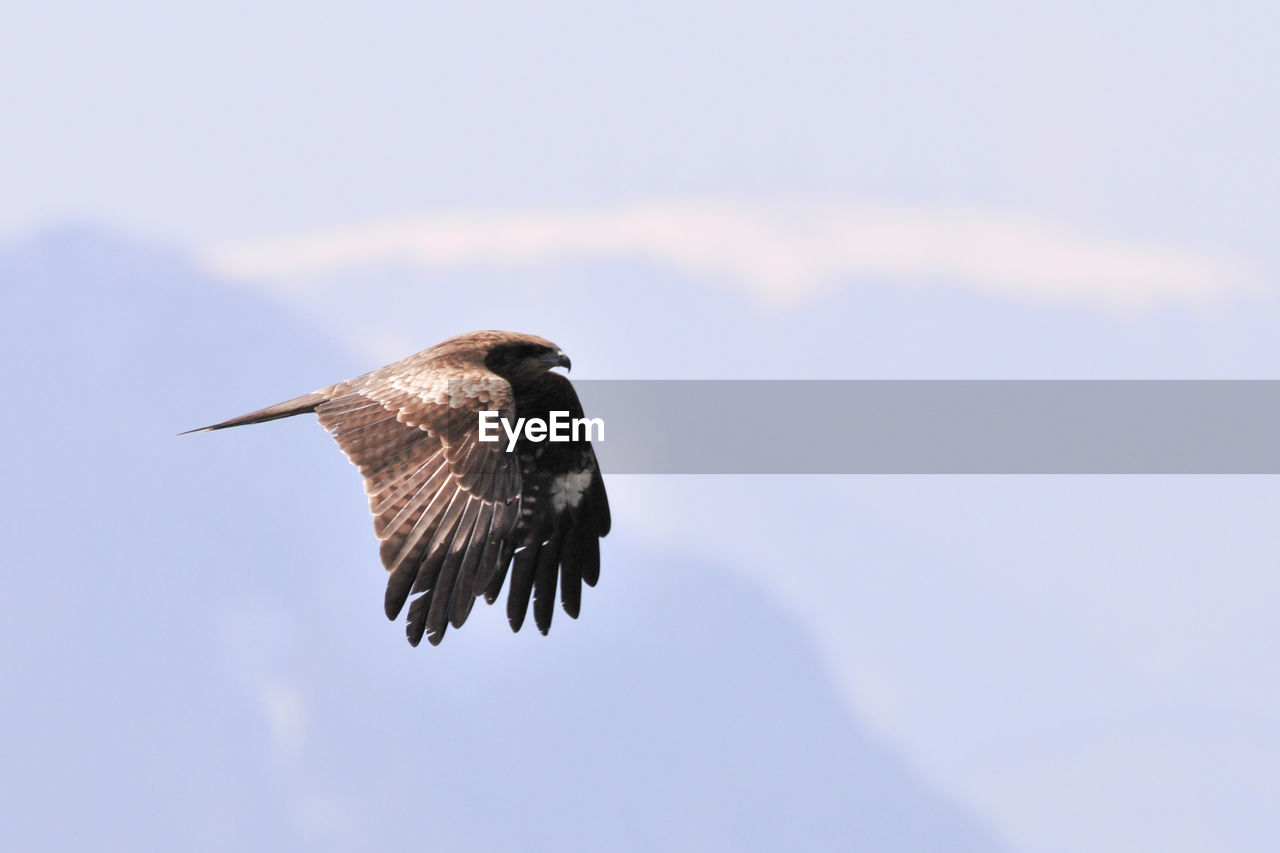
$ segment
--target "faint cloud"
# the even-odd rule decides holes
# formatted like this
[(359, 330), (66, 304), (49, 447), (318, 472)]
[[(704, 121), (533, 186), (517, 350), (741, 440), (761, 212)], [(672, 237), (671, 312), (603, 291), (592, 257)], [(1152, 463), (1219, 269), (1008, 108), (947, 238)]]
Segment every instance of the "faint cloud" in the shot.
[(261, 695), (264, 710), (271, 727), (273, 741), (282, 760), (292, 763), (299, 759), (306, 740), (307, 726), (306, 706), (301, 693), (295, 685), (282, 681), (269, 681), (262, 686)]
[(287, 678), (268, 678), (259, 683), (262, 709), (271, 729), (272, 742), (281, 782), (298, 828), (309, 841), (337, 844), (337, 849), (353, 850), (361, 848), (357, 825), (361, 807), (357, 800), (334, 786), (330, 779), (315, 770), (313, 749), (309, 749), (309, 714), (307, 701), (300, 685)]
[(1166, 302), (1202, 302), (1260, 289), (1265, 279), (1259, 264), (1228, 255), (1118, 240), (993, 211), (939, 208), (911, 209), (846, 202), (802, 201), (763, 203), (675, 200), (590, 209), (532, 209), (504, 212), (443, 214), (408, 220), (379, 222), (279, 239), (214, 247), (203, 255), (207, 265), (219, 275), (287, 284), (371, 265), (402, 265), (428, 272), (471, 267), (506, 268), (579, 260), (642, 258), (697, 278), (739, 286), (767, 304), (793, 304), (857, 279), (954, 286), (1001, 297), (1086, 304), (1109, 309), (1133, 309)]

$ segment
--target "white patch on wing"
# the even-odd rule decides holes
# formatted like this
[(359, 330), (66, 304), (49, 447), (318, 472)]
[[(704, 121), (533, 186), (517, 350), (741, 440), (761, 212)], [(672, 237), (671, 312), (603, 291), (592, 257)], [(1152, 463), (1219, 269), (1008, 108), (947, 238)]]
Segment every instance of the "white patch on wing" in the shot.
[(590, 484), (592, 479), (592, 471), (589, 469), (564, 475), (554, 481), (551, 497), (552, 508), (555, 513), (559, 513), (569, 506), (576, 506), (580, 501), (583, 494)]

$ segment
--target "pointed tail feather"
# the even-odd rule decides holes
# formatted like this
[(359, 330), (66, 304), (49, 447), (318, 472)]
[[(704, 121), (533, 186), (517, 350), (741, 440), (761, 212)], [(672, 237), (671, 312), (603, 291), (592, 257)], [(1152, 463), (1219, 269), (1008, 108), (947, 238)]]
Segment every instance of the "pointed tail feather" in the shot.
[(179, 433), (179, 435), (216, 430), (238, 426), (259, 423), (306, 413), (314, 412), (320, 405), (328, 400), (330, 395), (326, 390), (305, 395), (225, 421)]

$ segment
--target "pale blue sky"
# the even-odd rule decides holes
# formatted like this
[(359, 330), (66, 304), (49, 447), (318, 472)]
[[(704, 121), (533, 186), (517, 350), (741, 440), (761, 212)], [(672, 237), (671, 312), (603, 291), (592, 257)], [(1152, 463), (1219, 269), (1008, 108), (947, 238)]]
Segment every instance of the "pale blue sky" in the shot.
[(0, 34), (0, 99), (8, 118), (0, 130), (0, 224), (10, 228), (88, 215), (187, 243), (253, 237), (425, 210), (624, 199), (649, 196), (799, 192), (924, 204), (978, 203), (1078, 221), (1126, 236), (1161, 236), (1270, 253), (1280, 191), (1271, 153), (1280, 145), (1280, 112), (1274, 108), (1276, 6), (1265, 2), (1212, 10), (1200, 4), (831, 4), (677, 3), (634, 8), (593, 4), (246, 3), (8, 4)]
[[(84, 438), (4, 412), (37, 451), (17, 458), (7, 561), (18, 567), (1, 666), (24, 686), (2, 744), (39, 783), (5, 779), (24, 832), (60, 810), (59, 773), (71, 767), (85, 801), (112, 765), (133, 775), (86, 812), (99, 821), (128, 812), (119, 847), (172, 839), (196, 821), (205, 848), (261, 836), (284, 846), (342, 849), (428, 839), (396, 824), (422, 795), (409, 784), (434, 737), (413, 728), (424, 702), (461, 714), (517, 698), (511, 685), (489, 680), (446, 702), (437, 679), (467, 680), (468, 668), (556, 672), (539, 697), (590, 731), (585, 752), (569, 738), (544, 749), (508, 732), (491, 745), (545, 768), (556, 784), (581, 785), (594, 751), (637, 763), (608, 795), (635, 796), (669, 769), (634, 752), (668, 756), (686, 781), (671, 797), (719, 804), (690, 819), (664, 800), (665, 830), (728, 842), (743, 796), (715, 789), (716, 765), (737, 754), (707, 720), (750, 702), (748, 729), (812, 725), (813, 742), (776, 740), (746, 780), (792, 773), (867, 806), (865, 785), (892, 780), (885, 823), (846, 821), (836, 801), (755, 826), (761, 846), (795, 821), (821, 827), (831, 848), (932, 816), (912, 850), (950, 843), (1031, 851), (1275, 849), (1280, 758), (1275, 514), (1280, 495), (1272, 478), (886, 478), (745, 480), (616, 478), (612, 577), (545, 643), (479, 620), (438, 649), (410, 654), (380, 612), (379, 575), (358, 481), (315, 425), (289, 423), (168, 449), (143, 441), (327, 384), (471, 327), (511, 326), (551, 336), (589, 377), (1276, 377), (1280, 118), (1276, 5), (1164, 5), (746, 4), (688, 2), (631, 9), (580, 4), (8, 4), (0, 31), (0, 221), (11, 358), (26, 360), (37, 411), (67, 411), (44, 370), (116, 414)], [(552, 255), (530, 259), (487, 237), (442, 264), (373, 254), (316, 272), (226, 282), (193, 269), (229, 247), (293, 238), (313, 246), (335, 230), (516, 213), (519, 227), (657, 200), (682, 217), (706, 204), (772, 212), (779, 197), (905, 215), (916, 237), (974, 210), (1001, 235), (1027, 222), (1034, 239), (979, 241), (965, 278), (946, 264), (899, 277), (845, 258), (821, 284), (782, 302), (708, 256), (751, 260), (741, 233), (692, 227), (660, 252), (584, 251), (581, 221)], [(1120, 310), (1099, 294), (1134, 250), (1205, 286)], [(442, 816), (472, 805), (494, 751), (448, 747), (463, 787), (430, 787), (444, 840), (466, 829)], [(102, 511), (72, 537), (23, 497), (37, 487), (51, 503), (80, 466)], [(1006, 283), (981, 280), (1008, 246), (1054, 265)], [(642, 826), (643, 812), (592, 799), (595, 832)], [(822, 221), (782, 216), (783, 252), (829, 257), (800, 240)], [(631, 744), (607, 722), (632, 691), (650, 702), (625, 721), (645, 734)], [(772, 679), (799, 672), (775, 708), (749, 679), (752, 660)], [(684, 682), (731, 665), (722, 686), (683, 706)], [(1065, 283), (1068, 299), (1043, 284), (1080, 256), (1106, 261)], [(598, 681), (596, 716), (576, 717), (577, 677)], [(157, 651), (187, 620), (202, 626), (173, 662)], [(693, 576), (698, 605), (672, 609), (662, 590)], [(680, 641), (632, 646), (630, 632), (657, 625)], [(731, 638), (758, 621), (769, 629), (737, 659)], [(384, 732), (365, 728), (386, 703), (406, 715)], [(133, 718), (161, 720), (169, 762)], [(710, 654), (664, 681), (663, 660)], [(181, 526), (157, 543), (147, 523), (158, 516)], [(69, 845), (93, 829), (66, 824), (52, 846)], [(609, 847), (641, 849), (654, 838), (609, 836)], [(663, 727), (663, 712), (684, 707), (686, 727)], [(1251, 269), (1251, 291), (1225, 273), (1240, 263)], [(65, 578), (70, 623), (48, 578)], [(109, 541), (103, 569), (80, 556)], [(182, 794), (190, 784), (213, 804), (196, 808)], [(288, 514), (298, 476), (309, 499)], [(495, 822), (485, 845), (516, 838)], [(149, 822), (140, 801), (177, 816)], [(717, 630), (686, 628), (704, 610)], [(153, 470), (135, 489), (125, 471)], [(177, 351), (174, 371), (150, 366)], [(354, 683), (368, 701), (345, 706)]]

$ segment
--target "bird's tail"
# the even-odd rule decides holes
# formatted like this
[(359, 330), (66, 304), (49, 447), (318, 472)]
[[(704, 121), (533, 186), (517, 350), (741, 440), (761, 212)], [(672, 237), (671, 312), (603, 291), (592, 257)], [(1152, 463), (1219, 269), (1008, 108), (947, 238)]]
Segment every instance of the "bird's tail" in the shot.
[(328, 400), (330, 396), (327, 389), (299, 397), (234, 418), (225, 421), (179, 433), (182, 435), (264, 422), (312, 412), (320, 405)]

